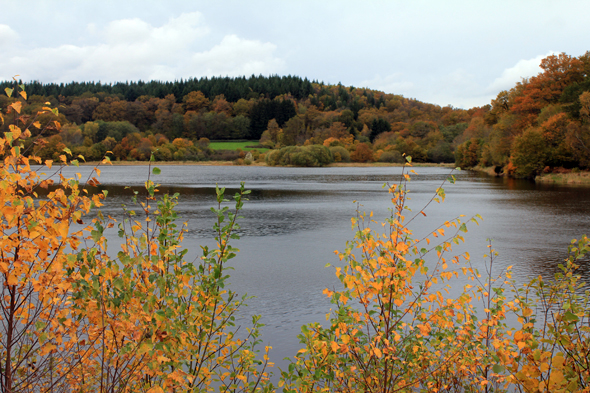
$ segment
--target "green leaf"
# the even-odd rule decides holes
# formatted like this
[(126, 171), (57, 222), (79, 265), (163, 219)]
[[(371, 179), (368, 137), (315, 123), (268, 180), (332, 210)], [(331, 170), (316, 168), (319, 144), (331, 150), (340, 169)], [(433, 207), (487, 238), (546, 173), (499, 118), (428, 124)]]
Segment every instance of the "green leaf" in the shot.
[(578, 322), (579, 321), (579, 317), (574, 314), (570, 311), (566, 311), (564, 315), (563, 313), (563, 320), (566, 321)]
[(161, 171), (158, 167), (154, 167), (152, 171), (152, 172), (154, 175), (158, 175), (162, 172)]
[(504, 371), (504, 367), (500, 365), (496, 364), (492, 367), (494, 373), (500, 373)]
[(460, 226), (459, 230), (463, 232), (467, 232), (467, 228), (465, 223), (464, 223)]
[(46, 324), (46, 323), (41, 321), (37, 321), (36, 323), (35, 321), (35, 325), (36, 329), (40, 330), (44, 328), (45, 328)]
[(9, 87), (5, 88), (5, 91), (8, 97), (11, 97), (14, 89), (8, 88)]

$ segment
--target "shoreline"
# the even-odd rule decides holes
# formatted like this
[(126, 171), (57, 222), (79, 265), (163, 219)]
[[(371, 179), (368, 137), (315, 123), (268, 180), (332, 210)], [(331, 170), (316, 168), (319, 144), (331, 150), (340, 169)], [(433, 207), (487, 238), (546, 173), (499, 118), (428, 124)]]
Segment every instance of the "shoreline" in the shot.
[[(263, 162), (253, 162), (249, 165), (237, 165), (230, 161), (148, 161), (111, 161), (110, 164), (114, 166), (139, 166), (143, 165), (162, 166), (269, 166)], [(371, 163), (347, 163), (339, 162), (326, 165), (324, 168), (335, 167), (403, 167), (405, 164), (375, 162)], [(455, 165), (451, 163), (412, 163), (412, 167), (440, 167), (455, 168)], [(87, 162), (79, 162), (79, 166), (87, 166), (110, 165), (97, 161), (91, 161)], [(294, 167), (292, 166), (282, 166), (278, 165), (275, 167)]]
[[(538, 175), (534, 178), (534, 182), (544, 184), (567, 185), (576, 186), (581, 185), (583, 186), (590, 185), (590, 171), (579, 171), (575, 172), (571, 171), (566, 173), (546, 173)], [(489, 176), (500, 177), (508, 177), (504, 174), (496, 174), (493, 167), (483, 167), (477, 166), (468, 170), (471, 170), (488, 174)]]
[[(162, 166), (251, 166), (264, 167), (268, 166), (265, 162), (254, 162), (250, 165), (237, 165), (232, 161), (126, 161), (111, 161), (111, 165), (116, 166), (139, 166), (143, 165)], [(580, 172), (557, 173), (552, 173), (542, 174), (535, 177), (534, 181), (543, 184), (570, 185), (574, 186), (579, 185), (590, 185), (590, 171), (578, 171)], [(348, 163), (338, 162), (324, 166), (324, 168), (337, 167), (403, 167), (405, 164), (376, 162), (368, 163)], [(496, 174), (493, 167), (483, 167), (477, 166), (466, 170), (470, 170), (483, 173), (493, 177), (507, 177), (503, 174)], [(412, 163), (412, 167), (437, 167), (450, 168), (454, 169), (455, 165), (451, 163)], [(96, 161), (80, 162), (79, 166), (100, 166), (109, 165)], [(284, 166), (275, 166), (278, 168)]]
[(579, 171), (581, 172), (557, 173), (552, 173), (542, 174), (535, 177), (535, 181), (544, 184), (569, 185), (585, 185), (583, 186), (590, 185), (590, 171)]

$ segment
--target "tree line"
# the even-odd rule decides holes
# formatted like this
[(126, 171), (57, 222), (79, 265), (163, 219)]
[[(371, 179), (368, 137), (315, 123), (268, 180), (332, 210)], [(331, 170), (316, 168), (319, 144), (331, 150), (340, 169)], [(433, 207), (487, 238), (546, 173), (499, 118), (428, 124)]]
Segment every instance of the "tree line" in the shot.
[[(491, 104), (466, 110), (449, 106), (444, 107), (370, 89), (330, 85), (293, 76), (262, 76), (189, 79), (172, 82), (131, 82), (108, 84), (97, 82), (58, 84), (3, 82), (1, 87), (11, 89), (20, 84), (28, 94), (27, 100), (16, 96), (0, 98), (0, 106), (3, 110), (16, 101), (22, 101), (24, 114), (34, 114), (48, 102), (58, 108), (61, 129), (48, 130), (37, 143), (40, 156), (56, 158), (64, 146), (90, 160), (100, 159), (108, 150), (117, 160), (146, 160), (153, 152), (158, 160), (208, 160), (219, 155), (207, 148), (207, 140), (253, 140), (267, 148), (278, 149), (290, 146), (323, 145), (331, 149), (333, 160), (363, 162), (404, 162), (403, 156), (411, 156), (415, 162), (454, 162), (460, 167), (495, 166), (498, 172), (518, 177), (532, 177), (544, 171), (582, 169), (589, 168), (590, 124), (590, 54), (575, 58), (565, 54), (548, 56), (541, 64), (543, 71), (537, 76), (523, 80), (510, 90), (500, 92)], [(10, 120), (1, 127), (7, 130)]]

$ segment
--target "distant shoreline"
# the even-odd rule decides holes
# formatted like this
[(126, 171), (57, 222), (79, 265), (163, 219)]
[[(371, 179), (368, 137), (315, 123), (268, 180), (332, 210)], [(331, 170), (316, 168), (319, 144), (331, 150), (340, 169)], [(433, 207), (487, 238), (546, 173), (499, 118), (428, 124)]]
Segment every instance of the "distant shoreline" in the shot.
[[(575, 172), (571, 171), (567, 173), (546, 173), (538, 175), (534, 178), (534, 182), (545, 184), (568, 185), (590, 185), (590, 171), (579, 171)], [(491, 176), (498, 176), (495, 172), (493, 167), (482, 167), (478, 166), (471, 169), (472, 170), (485, 173)]]
[[(151, 164), (153, 166), (269, 166), (263, 162), (254, 162), (250, 165), (237, 165), (232, 162), (234, 161), (150, 161), (111, 161), (112, 166), (134, 166), (147, 165)], [(402, 167), (404, 164), (378, 162), (366, 163), (347, 163), (340, 162), (336, 163), (331, 163), (323, 168), (336, 167)], [(412, 163), (412, 167), (440, 167), (453, 168), (456, 166), (451, 163), (442, 163), (438, 164), (434, 163)], [(79, 166), (85, 166), (110, 165), (95, 161), (91, 161), (87, 162), (80, 162)], [(292, 166), (284, 166), (286, 167), (294, 167)], [(282, 166), (275, 166), (278, 167), (284, 167)]]
[(558, 173), (551, 173), (539, 175), (535, 177), (535, 182), (546, 184), (571, 185), (590, 185), (590, 171), (579, 171), (581, 172)]

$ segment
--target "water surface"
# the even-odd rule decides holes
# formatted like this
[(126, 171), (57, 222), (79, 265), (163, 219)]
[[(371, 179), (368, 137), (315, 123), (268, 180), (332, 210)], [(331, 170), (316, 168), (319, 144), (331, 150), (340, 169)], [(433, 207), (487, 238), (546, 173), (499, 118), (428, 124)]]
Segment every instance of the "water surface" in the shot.
[[(390, 199), (383, 185), (388, 182), (398, 182), (402, 169), (397, 167), (311, 168), (288, 168), (229, 166), (160, 166), (161, 174), (151, 178), (160, 184), (159, 191), (169, 193), (179, 193), (179, 216), (188, 223), (188, 233), (184, 244), (189, 250), (188, 258), (197, 258), (201, 245), (213, 245), (213, 215), (208, 208), (214, 205), (215, 184), (226, 187), (232, 195), (242, 180), (252, 192), (244, 206), (239, 240), (233, 244), (242, 251), (232, 260), (231, 285), (236, 292), (254, 295), (244, 315), (261, 314), (264, 323), (263, 340), (274, 347), (272, 359), (280, 365), (286, 365), (281, 359), (294, 354), (300, 348), (296, 337), (302, 324), (324, 320), (331, 306), (322, 293), (324, 288), (339, 287), (333, 268), (325, 268), (326, 262), (336, 265), (340, 263), (333, 250), (344, 250), (345, 241), (353, 238), (350, 221), (360, 203), (362, 210), (375, 212), (375, 218), (380, 221), (389, 215)], [(557, 265), (565, 259), (567, 247), (571, 239), (590, 232), (590, 188), (536, 184), (532, 182), (490, 177), (483, 174), (463, 171), (455, 173), (456, 183), (444, 185), (447, 197), (443, 204), (431, 204), (426, 211), (427, 216), (413, 222), (411, 226), (417, 236), (426, 234), (443, 222), (463, 214), (467, 219), (479, 213), (485, 220), (478, 226), (470, 225), (465, 245), (457, 248), (458, 252), (469, 251), (476, 266), (482, 267), (489, 239), (499, 253), (495, 267), (499, 270), (513, 265), (514, 277), (519, 284), (539, 275), (549, 276), (557, 271)], [(147, 166), (113, 166), (101, 168), (100, 182), (110, 193), (102, 210), (116, 218), (122, 218), (121, 203), (129, 204), (132, 191), (125, 186), (140, 190), (149, 173)], [(409, 205), (417, 212), (430, 200), (434, 191), (449, 175), (449, 168), (416, 168), (408, 187), (411, 191)], [(66, 176), (79, 171), (85, 179), (90, 173), (90, 167), (64, 169)], [(590, 265), (587, 260), (581, 268), (582, 275), (589, 276)], [(114, 245), (118, 240), (113, 232), (109, 243)]]

